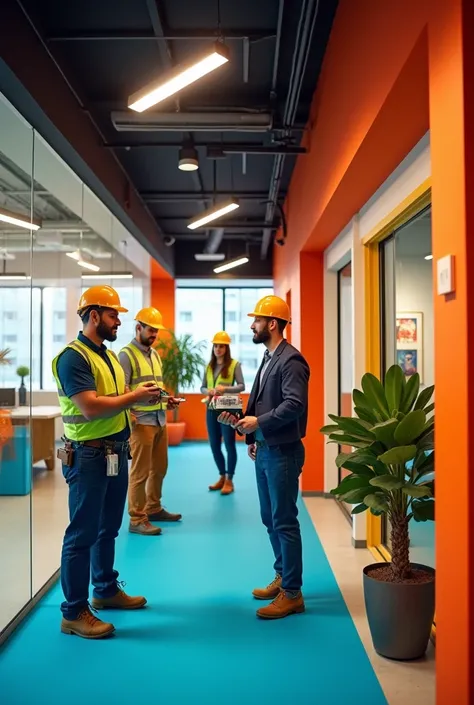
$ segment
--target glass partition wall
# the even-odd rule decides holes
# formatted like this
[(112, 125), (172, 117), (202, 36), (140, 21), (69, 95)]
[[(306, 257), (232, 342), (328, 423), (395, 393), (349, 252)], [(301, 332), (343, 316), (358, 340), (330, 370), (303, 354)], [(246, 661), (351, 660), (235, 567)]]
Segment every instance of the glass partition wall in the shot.
[[(63, 431), (51, 361), (68, 342), (76, 337), (80, 326), (77, 305), (81, 291), (96, 283), (106, 283), (116, 287), (130, 313), (125, 317), (114, 349), (130, 341), (133, 334), (133, 314), (148, 303), (149, 257), (108, 210), (14, 109), (0, 96), (0, 563), (2, 567), (0, 586), (0, 641), (8, 632), (13, 620), (58, 571), (62, 539), (68, 518), (67, 489), (55, 452)], [(79, 259), (89, 266), (79, 265)]]
[[(383, 373), (395, 363), (400, 365), (407, 379), (417, 371), (420, 375), (422, 389), (435, 383), (434, 376), (434, 330), (433, 285), (431, 242), (431, 207), (429, 207), (382, 242), (380, 248), (381, 314), (382, 319), (381, 368)], [(410, 525), (411, 557), (413, 561), (435, 567), (434, 522), (417, 523), (413, 521)], [(385, 519), (382, 523), (382, 541), (390, 550), (390, 525)]]

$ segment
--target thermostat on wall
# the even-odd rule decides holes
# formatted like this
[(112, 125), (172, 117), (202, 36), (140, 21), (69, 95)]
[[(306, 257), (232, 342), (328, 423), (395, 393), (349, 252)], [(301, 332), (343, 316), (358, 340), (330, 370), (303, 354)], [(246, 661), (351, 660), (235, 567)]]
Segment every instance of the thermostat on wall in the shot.
[(455, 289), (454, 278), (454, 257), (451, 255), (447, 255), (437, 260), (437, 291), (438, 295), (444, 295), (452, 293)]

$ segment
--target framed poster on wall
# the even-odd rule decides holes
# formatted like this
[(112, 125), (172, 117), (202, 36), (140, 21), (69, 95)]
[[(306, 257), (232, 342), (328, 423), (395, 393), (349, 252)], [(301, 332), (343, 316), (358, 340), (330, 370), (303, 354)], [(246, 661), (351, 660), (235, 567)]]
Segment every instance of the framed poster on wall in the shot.
[(405, 374), (406, 379), (416, 373), (420, 374), (420, 382), (423, 383), (423, 314), (420, 312), (397, 312), (396, 317), (396, 345), (397, 363), (402, 369)]

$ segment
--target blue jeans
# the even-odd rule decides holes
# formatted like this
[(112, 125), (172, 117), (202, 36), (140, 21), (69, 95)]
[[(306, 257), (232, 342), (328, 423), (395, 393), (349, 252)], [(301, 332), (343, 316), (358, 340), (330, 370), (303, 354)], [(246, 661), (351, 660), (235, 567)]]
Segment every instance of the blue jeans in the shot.
[(114, 570), (115, 544), (123, 517), (128, 485), (128, 470), (127, 453), (123, 452), (119, 453), (119, 475), (109, 478), (106, 473), (106, 457), (101, 449), (81, 445), (75, 451), (72, 467), (63, 466), (63, 474), (69, 487), (69, 507), (70, 523), (66, 530), (63, 544), (61, 562), (61, 583), (65, 598), (61, 606), (61, 611), (66, 619), (74, 620), (89, 603), (89, 585), (90, 579), (94, 587), (93, 597), (106, 598), (116, 595), (117, 589), (118, 572)]
[(303, 444), (299, 442), (270, 447), (265, 444), (258, 444), (256, 459), (256, 475), (262, 522), (267, 528), (275, 558), (274, 569), (282, 578), (282, 589), (300, 591), (302, 584), (302, 545), (297, 504), (299, 485), (299, 478), (304, 464), (305, 452)]
[(227, 455), (227, 474), (230, 478), (234, 475), (237, 462), (236, 439), (236, 431), (230, 426), (221, 424), (217, 421), (219, 414), (211, 410), (207, 410), (206, 420), (209, 439), (212, 453), (220, 475), (226, 475), (226, 462), (221, 447), (221, 442), (223, 437)]

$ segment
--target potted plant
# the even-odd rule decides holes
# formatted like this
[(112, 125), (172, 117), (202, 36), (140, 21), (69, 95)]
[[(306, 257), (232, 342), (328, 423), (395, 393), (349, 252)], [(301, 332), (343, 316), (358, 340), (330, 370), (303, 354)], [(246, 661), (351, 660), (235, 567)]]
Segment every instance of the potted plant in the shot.
[[(206, 343), (202, 341), (195, 343), (191, 335), (187, 334), (177, 337), (172, 330), (168, 334), (158, 340), (156, 349), (161, 358), (164, 385), (168, 391), (176, 396), (192, 387), (196, 378), (201, 376), (205, 365), (205, 361), (201, 353)], [(185, 422), (179, 420), (179, 406), (172, 413), (172, 422), (168, 423), (168, 435), (169, 445), (179, 445), (184, 438), (186, 426)]]
[(363, 571), (364, 594), (368, 620), (374, 646), (379, 655), (400, 660), (416, 659), (424, 655), (429, 641), (435, 609), (435, 571), (432, 567), (410, 562), (409, 521), (423, 522), (434, 520), (434, 404), (430, 403), (434, 392), (432, 385), (419, 393), (420, 379), (416, 373), (406, 381), (401, 368), (395, 364), (388, 370), (383, 385), (373, 374), (365, 374), (362, 379), (362, 391), (355, 389), (353, 395), (355, 417), (329, 416), (334, 424), (322, 427), (321, 432), (329, 437), (329, 442), (351, 446), (354, 452), (338, 454), (337, 466), (351, 471), (331, 493), (353, 506), (352, 515), (368, 511), (377, 516), (385, 515), (389, 521), (391, 533), (391, 562), (369, 564)]
[(19, 406), (26, 406), (26, 388), (24, 382), (24, 378), (30, 374), (30, 369), (26, 366), (19, 366), (16, 371), (17, 375), (21, 378), (21, 382), (19, 390)]

